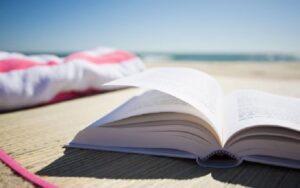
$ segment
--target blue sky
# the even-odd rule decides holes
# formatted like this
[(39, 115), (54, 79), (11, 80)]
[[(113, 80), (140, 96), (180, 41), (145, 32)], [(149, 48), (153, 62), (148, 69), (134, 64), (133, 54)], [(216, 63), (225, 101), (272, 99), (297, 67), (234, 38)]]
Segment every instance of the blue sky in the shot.
[(255, 0), (209, 0), (205, 1), (197, 0), (110, 0), (103, 1), (95, 0), (19, 0), (0, 0), (0, 50), (19, 51), (70, 51), (91, 48), (99, 45), (108, 46), (137, 51), (188, 52), (271, 52), (300, 53), (300, 1), (294, 0), (271, 1)]

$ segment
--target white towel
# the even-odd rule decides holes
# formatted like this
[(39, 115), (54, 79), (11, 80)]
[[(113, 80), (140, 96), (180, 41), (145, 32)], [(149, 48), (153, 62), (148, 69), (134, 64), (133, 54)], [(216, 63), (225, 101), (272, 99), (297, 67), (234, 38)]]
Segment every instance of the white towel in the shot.
[(47, 103), (51, 103), (69, 99), (88, 94), (117, 88), (105, 88), (101, 85), (109, 81), (133, 74), (144, 70), (144, 65), (140, 58), (129, 52), (108, 48), (101, 47), (91, 50), (74, 53), (62, 59), (53, 55), (36, 55), (28, 56), (18, 53), (0, 52), (0, 111), (12, 110), (20, 108), (28, 107)]

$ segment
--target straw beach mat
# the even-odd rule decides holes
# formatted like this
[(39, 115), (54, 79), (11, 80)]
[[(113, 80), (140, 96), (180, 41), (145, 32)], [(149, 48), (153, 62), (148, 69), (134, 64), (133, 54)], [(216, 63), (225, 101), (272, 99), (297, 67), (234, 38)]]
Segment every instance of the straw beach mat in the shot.
[[(142, 187), (146, 186), (163, 187), (174, 187), (229, 186), (238, 187), (242, 186), (259, 187), (272, 187), (276, 186), (289, 187), (300, 187), (300, 172), (296, 170), (251, 163), (244, 163), (239, 167), (228, 169), (218, 169), (200, 168), (195, 161), (182, 159), (132, 154), (74, 149), (67, 149), (63, 148), (78, 132), (97, 119), (117, 106), (129, 97), (136, 93), (137, 89), (126, 89), (83, 98), (47, 106), (0, 114), (0, 148), (4, 150), (25, 168), (41, 177), (45, 180), (60, 187)], [(0, 187), (30, 187), (31, 185), (12, 172), (2, 164), (0, 164)], [(232, 86), (226, 84), (237, 78), (216, 77), (222, 80), (223, 85), (230, 90)], [(277, 81), (260, 81), (260, 84), (275, 85), (282, 84)], [(294, 81), (283, 82), (284, 87), (290, 87), (292, 92)], [(250, 81), (242, 78), (238, 80), (243, 84)], [(235, 87), (239, 87), (239, 84), (235, 83)]]

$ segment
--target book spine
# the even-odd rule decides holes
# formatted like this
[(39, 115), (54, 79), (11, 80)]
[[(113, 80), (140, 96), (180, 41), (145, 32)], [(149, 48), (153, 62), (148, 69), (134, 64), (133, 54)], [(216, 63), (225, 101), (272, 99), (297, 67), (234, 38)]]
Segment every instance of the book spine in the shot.
[(242, 163), (243, 160), (237, 156), (225, 150), (215, 150), (206, 156), (202, 158), (198, 157), (196, 160), (198, 165), (202, 167), (221, 168), (228, 168), (235, 167)]

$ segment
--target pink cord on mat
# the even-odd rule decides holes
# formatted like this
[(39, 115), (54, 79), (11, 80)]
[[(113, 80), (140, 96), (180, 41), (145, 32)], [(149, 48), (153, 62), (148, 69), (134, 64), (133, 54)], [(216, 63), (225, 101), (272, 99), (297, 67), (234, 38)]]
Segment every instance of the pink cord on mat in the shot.
[(57, 188), (57, 186), (47, 182), (41, 178), (31, 173), (27, 170), (24, 168), (7, 154), (4, 151), (0, 149), (0, 160), (9, 167), (16, 173), (17, 173), (25, 179), (37, 186), (45, 188)]

